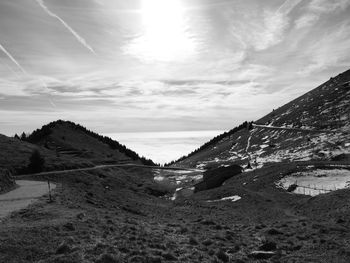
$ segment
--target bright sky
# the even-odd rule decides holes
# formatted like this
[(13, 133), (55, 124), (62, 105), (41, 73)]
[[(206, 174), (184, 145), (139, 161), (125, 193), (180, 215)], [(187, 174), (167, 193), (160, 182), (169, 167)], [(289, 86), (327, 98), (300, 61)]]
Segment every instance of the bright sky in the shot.
[(66, 119), (80, 123), (100, 133), (159, 131), (222, 130), (229, 129), (245, 120), (255, 120), (277, 107), (311, 89), (348, 68), (350, 64), (350, 0), (126, 0), (0, 0), (0, 132), (12, 136), (15, 132), (30, 131), (50, 121), (58, 119)]

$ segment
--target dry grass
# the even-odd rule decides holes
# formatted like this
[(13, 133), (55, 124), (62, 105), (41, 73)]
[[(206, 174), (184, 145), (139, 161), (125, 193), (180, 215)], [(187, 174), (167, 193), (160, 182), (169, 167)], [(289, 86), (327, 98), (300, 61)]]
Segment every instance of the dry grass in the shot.
[[(149, 194), (148, 188), (154, 186), (153, 176), (150, 171), (137, 168), (119, 169), (108, 169), (103, 171), (81, 172), (70, 175), (52, 175), (51, 179), (58, 184), (53, 203), (46, 203), (45, 198), (39, 203), (14, 214), (5, 221), (0, 229), (0, 262), (159, 262), (256, 262), (254, 250), (273, 250), (274, 255), (263, 262), (334, 262), (348, 262), (350, 258), (350, 233), (349, 206), (350, 192), (347, 190), (317, 197), (295, 196), (274, 187), (274, 182), (286, 174), (304, 168), (300, 163), (298, 166), (290, 164), (271, 167), (250, 173), (244, 173), (228, 180), (224, 186), (195, 194), (192, 198), (173, 202)], [(243, 197), (237, 202), (227, 202), (206, 203), (207, 199), (216, 199), (235, 194)]]

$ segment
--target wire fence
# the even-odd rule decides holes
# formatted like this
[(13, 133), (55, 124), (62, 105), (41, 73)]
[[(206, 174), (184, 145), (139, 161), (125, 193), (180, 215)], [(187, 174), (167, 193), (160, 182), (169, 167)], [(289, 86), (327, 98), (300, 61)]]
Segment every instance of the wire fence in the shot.
[(290, 190), (293, 185), (295, 189), (294, 192), (297, 192), (306, 195), (315, 195), (324, 193), (328, 193), (342, 188), (337, 188), (336, 185), (333, 185), (333, 187), (331, 187), (328, 185), (327, 187), (323, 185), (301, 185), (296, 182), (295, 183), (290, 185), (289, 188)]

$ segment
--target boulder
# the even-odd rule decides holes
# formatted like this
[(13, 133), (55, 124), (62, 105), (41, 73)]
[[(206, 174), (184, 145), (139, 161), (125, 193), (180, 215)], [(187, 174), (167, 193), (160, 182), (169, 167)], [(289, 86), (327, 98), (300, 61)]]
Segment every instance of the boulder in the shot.
[(230, 165), (232, 166), (225, 167), (221, 167), (214, 169), (207, 170), (203, 175), (203, 181), (195, 185), (195, 189), (194, 192), (197, 192), (207, 190), (214, 188), (219, 187), (227, 180), (232, 177), (241, 173), (242, 173), (242, 167), (238, 165)]
[(276, 252), (270, 251), (254, 251), (249, 254), (250, 259), (251, 258), (253, 258), (259, 260), (264, 259), (268, 259), (276, 255)]

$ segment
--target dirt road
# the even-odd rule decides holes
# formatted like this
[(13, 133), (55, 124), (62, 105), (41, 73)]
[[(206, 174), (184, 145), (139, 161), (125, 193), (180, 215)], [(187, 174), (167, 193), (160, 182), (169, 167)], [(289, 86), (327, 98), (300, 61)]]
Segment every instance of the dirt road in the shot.
[[(48, 192), (48, 182), (37, 181), (17, 180), (16, 182), (19, 187), (14, 190), (4, 194), (0, 196), (0, 219), (6, 216), (10, 213), (17, 210), (24, 208)], [(54, 189), (57, 185), (50, 183), (51, 189)]]
[(142, 165), (131, 163), (127, 164), (117, 164), (99, 165), (92, 167), (81, 168), (75, 169), (61, 170), (45, 172), (16, 176), (16, 178), (25, 179), (29, 178), (33, 178), (33, 176), (41, 176), (55, 174), (64, 174), (68, 173), (86, 171), (90, 171), (109, 168), (116, 168), (120, 167), (121, 168), (125, 167), (144, 168), (162, 170), (186, 171), (199, 172), (203, 172), (203, 170), (199, 169), (190, 168), (172, 167), (168, 167), (152, 166)]
[(295, 128), (285, 127), (269, 126), (265, 125), (253, 124), (253, 127), (256, 128), (268, 129), (275, 130), (282, 130), (298, 132), (302, 132), (319, 133), (333, 133), (336, 131), (330, 130), (325, 130), (307, 129)]

